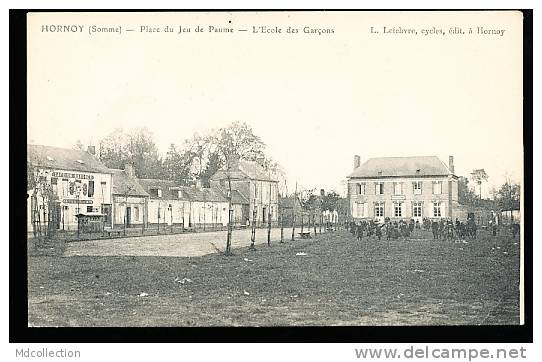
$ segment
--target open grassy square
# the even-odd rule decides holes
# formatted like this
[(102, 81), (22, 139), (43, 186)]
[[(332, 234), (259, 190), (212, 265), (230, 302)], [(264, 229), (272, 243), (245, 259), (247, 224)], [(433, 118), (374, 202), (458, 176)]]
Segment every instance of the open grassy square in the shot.
[(240, 326), (345, 325), (482, 325), (519, 323), (519, 241), (506, 236), (492, 237), (483, 233), (478, 240), (454, 242), (430, 239), (423, 231), (408, 240), (381, 241), (371, 240), (356, 241), (346, 230), (319, 235), (314, 239), (257, 246), (256, 252), (244, 247), (234, 249), (234, 255), (228, 257), (218, 254), (194, 257), (148, 256), (81, 256), (63, 257), (54, 252), (28, 256), (28, 309), (30, 326)]

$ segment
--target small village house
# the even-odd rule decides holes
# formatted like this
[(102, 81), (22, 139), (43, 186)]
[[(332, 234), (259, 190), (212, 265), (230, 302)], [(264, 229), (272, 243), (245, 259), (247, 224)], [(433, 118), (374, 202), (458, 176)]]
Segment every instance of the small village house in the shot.
[(155, 179), (138, 179), (138, 181), (145, 191), (149, 194), (148, 207), (148, 221), (150, 226), (157, 227), (158, 225), (179, 226), (186, 228), (199, 229), (213, 228), (226, 226), (228, 222), (228, 201), (220, 189), (214, 188), (202, 188), (200, 181), (194, 186), (177, 186), (174, 181)]
[[(282, 218), (283, 226), (292, 226), (295, 218), (299, 218), (302, 210), (302, 206), (298, 196), (294, 195), (289, 196), (283, 196), (285, 197), (280, 196), (279, 199), (280, 214)], [(298, 223), (300, 223), (300, 220), (295, 220)]]
[(179, 226), (186, 228), (190, 227), (192, 223), (191, 215), (192, 204), (188, 195), (184, 192), (182, 187), (177, 186), (173, 181), (157, 179), (137, 179), (137, 181), (149, 196), (147, 204), (147, 218), (149, 227), (157, 227), (158, 225)]
[(266, 171), (263, 165), (263, 158), (256, 161), (235, 160), (230, 163), (229, 167), (225, 167), (215, 173), (210, 180), (211, 187), (217, 187), (223, 190), (229, 190), (228, 180), (230, 180), (232, 190), (236, 190), (245, 199), (249, 201), (248, 208), (243, 208), (241, 219), (248, 220), (252, 225), (253, 215), (253, 211), (256, 211), (255, 220), (257, 226), (264, 226), (268, 224), (268, 219), (270, 214), (272, 224), (276, 225), (278, 221), (278, 181), (273, 176), (271, 172)]
[(125, 227), (146, 227), (148, 220), (147, 214), (148, 210), (148, 204), (149, 194), (143, 188), (136, 179), (132, 164), (126, 164), (124, 170), (116, 169), (111, 169), (113, 176), (112, 180), (113, 184), (113, 204), (114, 226), (119, 227), (127, 226)]

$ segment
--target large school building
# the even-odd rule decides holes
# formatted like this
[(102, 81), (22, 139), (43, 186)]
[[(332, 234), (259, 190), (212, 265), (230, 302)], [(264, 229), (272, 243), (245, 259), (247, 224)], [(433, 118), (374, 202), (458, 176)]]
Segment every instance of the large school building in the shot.
[(459, 207), (458, 198), (458, 178), (454, 173), (453, 155), (449, 157), (448, 166), (435, 156), (401, 157), (393, 157), (371, 158), (362, 164), (360, 156), (355, 155), (354, 160), (354, 171), (347, 177), (348, 183), (348, 195), (350, 216), (354, 219), (370, 219), (382, 221), (388, 218), (392, 220), (405, 219), (413, 219), (421, 222), (424, 218), (454, 218)]

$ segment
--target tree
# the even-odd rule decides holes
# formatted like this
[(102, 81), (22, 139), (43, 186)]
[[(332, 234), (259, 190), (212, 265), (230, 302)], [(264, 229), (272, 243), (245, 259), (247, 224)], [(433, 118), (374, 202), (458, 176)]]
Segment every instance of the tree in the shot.
[(163, 166), (163, 162), (158, 153), (157, 147), (153, 140), (151, 132), (146, 128), (140, 128), (127, 133), (122, 129), (116, 129), (105, 138), (99, 142), (99, 156), (101, 161), (108, 167), (112, 168), (123, 169), (125, 164), (129, 163), (134, 166), (137, 177), (144, 178), (161, 178), (167, 176)]
[(163, 163), (167, 179), (173, 181), (177, 184), (182, 185), (188, 185), (192, 177), (191, 176), (190, 167), (191, 169), (191, 159), (188, 159), (183, 151), (179, 151), (174, 144), (171, 144)]
[(212, 138), (216, 151), (220, 156), (226, 168), (226, 172), (228, 183), (228, 195), (229, 206), (228, 229), (225, 254), (230, 256), (231, 252), (232, 222), (232, 216), (233, 212), (231, 198), (232, 193), (231, 180), (231, 171), (235, 163), (242, 159), (254, 159), (258, 156), (262, 155), (265, 145), (261, 139), (253, 133), (252, 129), (245, 123), (235, 122), (228, 126), (217, 130), (216, 136)]
[(472, 206), (476, 206), (480, 203), (478, 197), (471, 187), (469, 187), (469, 179), (461, 175), (458, 180), (458, 200), (460, 204)]
[(322, 200), (322, 210), (335, 211), (339, 209), (339, 205), (338, 204), (340, 199), (340, 195), (336, 192), (335, 191), (331, 191), (324, 195), (324, 196)]
[(185, 157), (190, 161), (192, 169), (192, 174), (198, 179), (200, 179), (203, 173), (204, 169), (212, 143), (214, 139), (211, 135), (207, 136), (203, 136), (197, 133), (195, 133), (191, 138), (185, 141)]
[(517, 183), (513, 183), (508, 180), (495, 192), (495, 200), (501, 211), (506, 211), (519, 210), (520, 206), (521, 186)]
[(224, 166), (223, 161), (221, 157), (219, 151), (214, 150), (209, 153), (205, 168), (200, 176), (200, 178), (204, 187), (210, 187), (210, 178), (219, 170)]
[(488, 176), (484, 169), (474, 169), (471, 174), (471, 180), (472, 180), (478, 185), (479, 189), (479, 193), (480, 201), (482, 198), (482, 183), (488, 180)]

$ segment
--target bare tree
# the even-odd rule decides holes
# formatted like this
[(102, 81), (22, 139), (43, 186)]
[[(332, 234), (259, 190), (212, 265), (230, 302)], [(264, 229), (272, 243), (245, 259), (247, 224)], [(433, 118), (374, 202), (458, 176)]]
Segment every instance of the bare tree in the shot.
[(213, 138), (213, 142), (217, 150), (224, 160), (225, 172), (228, 184), (228, 190), (227, 195), (229, 207), (228, 224), (228, 228), (225, 252), (226, 255), (231, 255), (232, 223), (233, 210), (232, 207), (232, 173), (235, 169), (235, 164), (241, 159), (254, 159), (256, 155), (262, 155), (265, 145), (258, 136), (254, 135), (253, 130), (245, 123), (236, 122), (218, 130), (216, 137)]
[(474, 169), (471, 174), (471, 178), (479, 187), (479, 193), (480, 201), (482, 198), (482, 183), (488, 180), (488, 176), (484, 169)]

